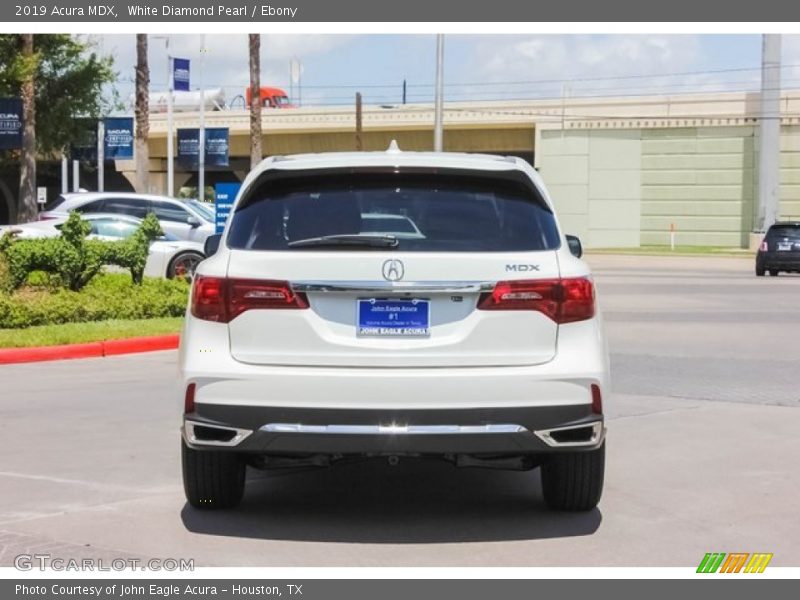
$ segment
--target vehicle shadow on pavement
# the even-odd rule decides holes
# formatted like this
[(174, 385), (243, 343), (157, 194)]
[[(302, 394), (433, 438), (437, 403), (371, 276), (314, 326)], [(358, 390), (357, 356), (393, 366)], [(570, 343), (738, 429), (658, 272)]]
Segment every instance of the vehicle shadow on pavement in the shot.
[(516, 472), (481, 469), (458, 469), (444, 462), (402, 459), (399, 465), (390, 468), (384, 460), (376, 459), (319, 469), (261, 472), (250, 470), (244, 500), (237, 509), (224, 511), (200, 511), (186, 504), (180, 515), (188, 531), (202, 534), (271, 540), (367, 543), (442, 543), (523, 540), (590, 535), (597, 530), (603, 518), (598, 508), (585, 513), (562, 513), (549, 511), (543, 502), (538, 471)]

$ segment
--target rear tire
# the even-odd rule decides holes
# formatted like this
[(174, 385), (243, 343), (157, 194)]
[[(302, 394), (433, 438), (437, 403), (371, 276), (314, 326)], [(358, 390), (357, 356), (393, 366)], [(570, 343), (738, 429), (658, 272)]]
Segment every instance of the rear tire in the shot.
[(594, 509), (601, 498), (604, 480), (605, 452), (605, 442), (598, 449), (585, 452), (574, 452), (555, 454), (548, 458), (541, 468), (541, 480), (545, 502), (550, 509), (565, 511), (588, 511)]
[(166, 274), (167, 278), (172, 279), (177, 278), (192, 279), (196, 268), (199, 263), (205, 259), (204, 255), (197, 252), (187, 251), (176, 255), (169, 263)]
[(777, 277), (779, 273), (779, 271), (775, 269), (770, 269), (769, 272), (770, 276), (773, 277)]
[(182, 465), (185, 496), (190, 505), (196, 508), (208, 510), (233, 508), (239, 504), (244, 494), (246, 465), (239, 456), (230, 452), (192, 450), (182, 439)]
[(765, 268), (763, 266), (759, 266), (757, 265), (755, 269), (755, 274), (760, 277), (764, 276), (766, 272)]

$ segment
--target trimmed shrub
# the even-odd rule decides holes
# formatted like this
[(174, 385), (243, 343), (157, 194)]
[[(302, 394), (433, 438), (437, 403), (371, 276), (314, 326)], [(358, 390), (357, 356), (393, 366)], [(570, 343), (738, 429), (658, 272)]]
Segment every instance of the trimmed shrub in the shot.
[(21, 328), (38, 325), (93, 321), (112, 319), (139, 319), (182, 316), (186, 310), (189, 288), (189, 283), (183, 280), (169, 280), (144, 277), (141, 284), (134, 284), (126, 274), (99, 274), (79, 292), (61, 288), (51, 290), (29, 286), (22, 287), (12, 294), (0, 294), (0, 328)]
[(42, 271), (57, 275), (63, 285), (73, 291), (79, 291), (98, 274), (104, 265), (115, 265), (129, 269), (134, 284), (141, 284), (151, 241), (164, 233), (154, 213), (148, 215), (130, 238), (113, 242), (85, 239), (91, 230), (90, 223), (81, 219), (80, 214), (73, 210), (61, 228), (61, 235), (56, 238), (17, 240), (6, 234), (0, 240), (0, 253), (7, 263), (9, 280), (6, 284), (6, 288), (16, 289), (24, 283), (33, 271)]

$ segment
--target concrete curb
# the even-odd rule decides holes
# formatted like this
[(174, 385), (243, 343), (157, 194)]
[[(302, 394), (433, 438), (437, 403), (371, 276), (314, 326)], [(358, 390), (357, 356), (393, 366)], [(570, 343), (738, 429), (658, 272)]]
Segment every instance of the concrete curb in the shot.
[(110, 356), (123, 354), (175, 349), (179, 346), (179, 335), (164, 335), (110, 340), (87, 343), (40, 347), (0, 349), (0, 364), (9, 364), (98, 357)]

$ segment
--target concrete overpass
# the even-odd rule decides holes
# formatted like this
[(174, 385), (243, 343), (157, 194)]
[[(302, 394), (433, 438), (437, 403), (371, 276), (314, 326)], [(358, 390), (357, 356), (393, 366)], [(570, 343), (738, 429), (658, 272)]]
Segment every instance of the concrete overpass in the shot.
[[(692, 127), (736, 127), (756, 124), (759, 110), (759, 96), (756, 92), (669, 96), (600, 98), (575, 98), (515, 101), (449, 102), (445, 104), (445, 150), (513, 154), (540, 165), (542, 157), (539, 151), (542, 132), (633, 129), (672, 129)], [(349, 107), (264, 109), (262, 119), (264, 156), (356, 149), (355, 110)], [(432, 150), (434, 107), (428, 103), (403, 105), (365, 106), (362, 113), (363, 130), (361, 137), (364, 150), (383, 150), (395, 138), (402, 150)], [(249, 167), (249, 112), (240, 110), (206, 112), (206, 127), (227, 127), (230, 131), (230, 168), (207, 170), (206, 180), (209, 186), (217, 181), (242, 180)], [(151, 114), (150, 131), (150, 192), (166, 193), (166, 114)], [(783, 93), (781, 103), (784, 125), (800, 125), (800, 91)], [(182, 170), (176, 160), (175, 193), (184, 185), (196, 185), (196, 173)], [(174, 129), (198, 127), (198, 113), (175, 113)], [(133, 161), (117, 161), (115, 168), (133, 183), (135, 170)]]
[[(587, 247), (632, 246), (667, 243), (670, 225), (676, 226), (678, 244), (729, 246), (747, 246), (760, 218), (757, 197), (759, 93), (720, 93), (661, 96), (474, 102), (445, 102), (445, 150), (518, 155), (536, 164), (553, 194), (564, 227), (582, 237)], [(356, 150), (355, 107), (308, 108), (263, 111), (263, 155)], [(396, 106), (364, 106), (362, 140), (363, 149), (381, 151), (395, 138), (403, 150), (432, 150), (434, 113), (432, 105), (412, 104)], [(783, 218), (800, 219), (800, 90), (790, 90), (781, 95), (781, 174), (780, 211)], [(249, 169), (249, 112), (232, 110), (205, 113), (206, 126), (230, 128), (230, 167), (206, 171), (206, 183), (242, 180)], [(166, 194), (166, 115), (159, 113), (150, 116), (150, 190)], [(132, 190), (135, 170), (133, 161), (119, 161), (106, 167), (106, 190)], [(58, 194), (61, 185), (58, 164), (42, 161), (38, 173), (38, 185), (48, 186), (51, 198)], [(196, 187), (197, 173), (182, 170), (176, 160), (175, 195), (182, 186)], [(11, 207), (18, 179), (11, 175), (0, 179), (0, 195)], [(198, 113), (176, 113), (174, 129), (198, 127)], [(95, 175), (86, 164), (80, 180), (83, 188), (94, 189)], [(5, 207), (0, 201), (0, 223)]]

